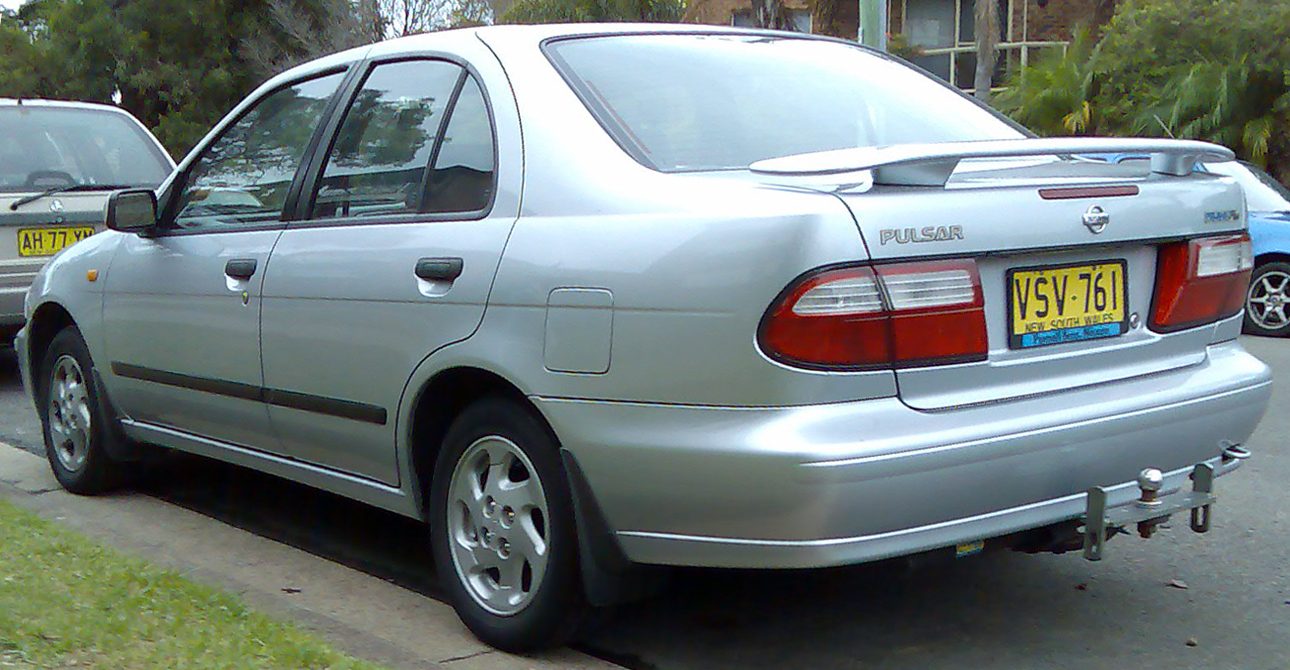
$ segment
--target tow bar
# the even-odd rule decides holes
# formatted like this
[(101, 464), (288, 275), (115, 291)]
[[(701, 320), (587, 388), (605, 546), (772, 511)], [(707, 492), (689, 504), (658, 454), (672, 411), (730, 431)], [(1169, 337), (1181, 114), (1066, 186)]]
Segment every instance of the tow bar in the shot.
[[(1209, 531), (1211, 506), (1218, 499), (1213, 491), (1214, 479), (1214, 467), (1207, 463), (1199, 463), (1191, 471), (1192, 489), (1161, 497), (1159, 493), (1164, 479), (1163, 473), (1154, 467), (1141, 470), (1137, 480), (1141, 496), (1131, 504), (1107, 510), (1107, 489), (1101, 486), (1088, 489), (1086, 513), (1083, 520), (1085, 526), (1083, 552), (1085, 558), (1091, 561), (1101, 560), (1105, 542), (1109, 535), (1124, 531), (1126, 526), (1136, 523), (1136, 530), (1141, 538), (1150, 538), (1161, 524), (1176, 512), (1190, 510), (1190, 528), (1198, 534)], [(1250, 452), (1238, 445), (1227, 445), (1223, 451), (1223, 460), (1244, 460), (1249, 458)]]

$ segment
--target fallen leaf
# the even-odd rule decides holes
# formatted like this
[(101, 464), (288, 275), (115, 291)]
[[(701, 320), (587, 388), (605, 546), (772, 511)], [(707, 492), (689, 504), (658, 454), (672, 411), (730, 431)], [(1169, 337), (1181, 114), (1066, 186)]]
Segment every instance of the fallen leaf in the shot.
[(281, 591), (288, 594), (293, 594), (300, 593), (301, 589), (293, 587), (282, 587)]
[(1169, 582), (1167, 586), (1178, 589), (1184, 590), (1188, 589), (1188, 585), (1183, 581), (1178, 579), (1174, 579)]
[(1080, 583), (1075, 586), (1075, 590), (1082, 591), (1086, 591), (1089, 587), (1088, 583), (1084, 582), (1085, 583)]

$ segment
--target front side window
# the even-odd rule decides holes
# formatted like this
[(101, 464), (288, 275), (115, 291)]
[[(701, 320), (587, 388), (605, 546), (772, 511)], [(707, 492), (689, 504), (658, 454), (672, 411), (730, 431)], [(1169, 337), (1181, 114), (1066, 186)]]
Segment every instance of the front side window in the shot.
[(643, 164), (665, 172), (742, 169), (759, 160), (829, 150), (902, 144), (1021, 138), (1023, 131), (940, 83), (908, 67), (857, 47), (822, 40), (736, 35), (627, 35), (570, 39), (549, 43), (547, 53), (587, 106), (625, 150)]
[(264, 97), (206, 148), (193, 164), (180, 197), (175, 224), (180, 229), (212, 229), (249, 227), (280, 221), (290, 188), (308, 145), (325, 111), (328, 102), (339, 86), (344, 73), (337, 73), (282, 88)]
[(351, 103), (329, 155), (314, 202), (312, 218), (368, 217), (420, 213), (449, 213), (482, 210), (491, 194), (493, 153), (491, 126), (478, 84), (458, 65), (441, 61), (418, 60), (381, 64), (374, 68)]

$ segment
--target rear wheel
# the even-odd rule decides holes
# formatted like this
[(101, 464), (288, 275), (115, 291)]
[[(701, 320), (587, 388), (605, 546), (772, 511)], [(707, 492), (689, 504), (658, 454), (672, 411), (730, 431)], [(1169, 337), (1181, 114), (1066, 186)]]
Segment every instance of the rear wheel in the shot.
[(1290, 263), (1282, 262), (1267, 262), (1256, 267), (1252, 275), (1245, 306), (1244, 333), (1267, 336), (1283, 336), (1290, 335)]
[(559, 459), (556, 440), (530, 409), (508, 400), (489, 397), (470, 406), (452, 423), (437, 463), (431, 494), (431, 536), (440, 578), (464, 624), (482, 641), (506, 651), (521, 652), (563, 644), (575, 631), (586, 609), (578, 570), (577, 539), (571, 498)]
[(93, 382), (93, 366), (89, 352), (78, 330), (70, 326), (59, 333), (52, 341), (44, 357), (39, 389), (39, 406), (47, 457), (61, 486), (74, 493), (91, 494), (102, 492), (120, 484), (126, 467), (111, 458), (105, 446), (112, 434), (108, 429), (109, 414), (103, 405)]

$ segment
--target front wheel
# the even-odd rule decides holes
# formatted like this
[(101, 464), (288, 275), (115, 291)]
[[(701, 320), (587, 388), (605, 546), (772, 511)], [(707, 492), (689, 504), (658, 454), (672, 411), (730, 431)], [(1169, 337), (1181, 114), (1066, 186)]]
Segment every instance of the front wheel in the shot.
[(1290, 335), (1290, 263), (1282, 262), (1269, 262), (1260, 265), (1254, 269), (1246, 299), (1243, 331), (1250, 334), (1281, 337)]
[(52, 341), (44, 357), (39, 389), (39, 408), (47, 456), (57, 480), (65, 489), (78, 494), (92, 494), (102, 492), (118, 485), (123, 478), (125, 466), (111, 458), (105, 443), (113, 437), (107, 425), (110, 414), (104, 406), (93, 381), (93, 364), (88, 350), (78, 330), (70, 326), (57, 334)]
[(489, 398), (469, 406), (451, 425), (439, 456), (431, 489), (431, 537), (439, 576), (460, 618), (479, 639), (502, 650), (521, 652), (563, 644), (576, 630), (586, 609), (578, 566), (577, 538), (571, 497), (560, 462), (556, 440), (531, 410), (507, 399)]

